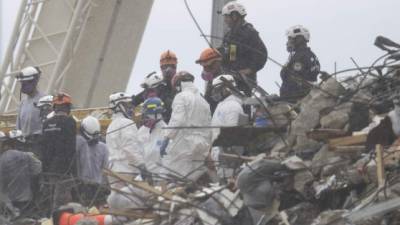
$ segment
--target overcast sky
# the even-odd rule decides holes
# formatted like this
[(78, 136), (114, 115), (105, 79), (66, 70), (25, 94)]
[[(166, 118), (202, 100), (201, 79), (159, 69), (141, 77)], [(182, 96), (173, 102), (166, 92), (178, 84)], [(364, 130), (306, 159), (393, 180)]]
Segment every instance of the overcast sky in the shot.
[[(362, 66), (369, 65), (383, 53), (373, 46), (374, 38), (378, 35), (384, 35), (400, 42), (400, 20), (398, 15), (400, 7), (400, 0), (268, 0), (241, 0), (248, 12), (247, 20), (258, 30), (268, 49), (270, 57), (284, 64), (287, 59), (285, 30), (290, 26), (301, 24), (308, 28), (311, 33), (310, 46), (320, 60), (323, 71), (334, 72), (334, 63), (337, 62), (338, 70), (354, 67), (350, 60), (351, 56)], [(200, 77), (201, 67), (194, 63), (200, 53), (207, 45), (194, 25), (184, 6), (183, 0), (155, 0), (152, 11), (132, 73), (127, 89), (128, 93), (138, 93), (143, 76), (154, 70), (159, 70), (159, 56), (162, 51), (169, 49), (176, 52), (179, 61), (178, 70), (182, 69), (187, 70), (196, 75), (197, 84), (202, 87), (203, 83)], [(274, 93), (279, 92), (275, 82), (281, 83), (279, 75), (280, 68), (269, 60), (263, 70), (258, 73), (259, 84), (268, 91)], [(13, 23), (13, 19), (18, 8), (18, 0), (0, 0), (3, 4), (2, 16), (3, 28), (2, 47), (6, 47)], [(198, 21), (206, 33), (210, 34), (211, 10), (211, 0), (188, 0)]]

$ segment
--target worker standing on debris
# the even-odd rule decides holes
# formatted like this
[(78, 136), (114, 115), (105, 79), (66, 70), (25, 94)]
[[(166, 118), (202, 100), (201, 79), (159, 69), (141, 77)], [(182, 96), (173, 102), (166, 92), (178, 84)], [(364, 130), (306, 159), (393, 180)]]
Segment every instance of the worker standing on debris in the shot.
[(193, 180), (198, 179), (205, 171), (204, 161), (208, 153), (211, 143), (211, 131), (208, 129), (183, 129), (179, 127), (188, 127), (197, 126), (201, 127), (210, 125), (211, 117), (210, 106), (201, 95), (199, 90), (194, 86), (194, 76), (186, 71), (180, 71), (172, 79), (172, 85), (178, 93), (174, 99), (172, 106), (172, 110), (171, 119), (168, 125), (169, 129), (166, 130), (165, 137), (160, 146), (160, 153), (163, 158), (163, 165), (168, 169), (166, 173), (176, 176), (181, 176)]
[(206, 85), (205, 98), (210, 105), (211, 109), (211, 112), (214, 113), (215, 109), (217, 106), (218, 102), (214, 100), (211, 96), (212, 88), (212, 83), (213, 79), (220, 75), (224, 73), (223, 71), (222, 64), (222, 56), (217, 49), (211, 48), (206, 48), (206, 49), (202, 51), (198, 60), (196, 60), (196, 63), (201, 65), (203, 67), (202, 76), (203, 80), (207, 82)]
[(53, 97), (53, 107), (55, 115), (44, 122), (43, 127), (43, 170), (53, 188), (52, 209), (72, 201), (72, 189), (75, 188), (75, 179), (77, 174), (76, 167), (76, 122), (70, 114), (72, 104), (71, 97), (65, 93), (60, 93)]
[[(115, 172), (128, 173), (131, 175), (136, 175), (132, 173), (140, 173), (138, 166), (143, 164), (143, 158), (141, 153), (137, 136), (137, 128), (135, 123), (130, 119), (132, 116), (132, 101), (130, 96), (123, 92), (117, 92), (109, 96), (109, 108), (113, 111), (112, 120), (107, 130), (106, 141), (109, 152), (109, 157), (110, 169)], [(114, 184), (110, 179), (111, 185), (115, 185)]]
[[(222, 45), (219, 49), (223, 56), (223, 67), (228, 71), (234, 71), (240, 73), (243, 78), (248, 79), (250, 83), (257, 83), (257, 78), (256, 73), (263, 68), (267, 60), (268, 56), (266, 47), (255, 28), (250, 23), (246, 22), (245, 17), (247, 14), (245, 7), (241, 4), (233, 0), (225, 5), (222, 10), (222, 15), (224, 16), (224, 20), (229, 29), (229, 30), (224, 36)], [(247, 85), (242, 78), (236, 80), (237, 82), (238, 88), (243, 91), (246, 95), (251, 96), (251, 90), (252, 88)]]
[(42, 122), (40, 119), (40, 111), (34, 106), (44, 94), (39, 91), (37, 87), (40, 77), (41, 72), (39, 68), (30, 66), (25, 68), (21, 70), (20, 74), (17, 75), (17, 79), (21, 82), (21, 92), (27, 96), (21, 102), (18, 111), (16, 123), (16, 128), (22, 131), (24, 136), (29, 136), (36, 133), (40, 133), (42, 128)]
[[(211, 121), (211, 125), (219, 127), (228, 126), (238, 126), (239, 124), (240, 118), (246, 118), (246, 114), (245, 116), (242, 105), (242, 100), (233, 94), (225, 82), (227, 82), (234, 87), (236, 87), (236, 83), (232, 75), (221, 75), (214, 79), (212, 83), (212, 92), (211, 97), (217, 102), (219, 102)], [(215, 146), (212, 150), (212, 155), (215, 161), (219, 162), (218, 174), (220, 178), (225, 178), (230, 177), (234, 174), (227, 174), (232, 171), (230, 171), (226, 165), (222, 165), (222, 160), (219, 159), (219, 153), (223, 152), (221, 148)], [(217, 139), (221, 129), (213, 129), (212, 136), (212, 140), (214, 141)], [(243, 148), (236, 148), (232, 149), (236, 154), (241, 155), (243, 152)]]
[(287, 44), (287, 51), (290, 53), (288, 61), (281, 71), (280, 75), (282, 80), (282, 84), (280, 90), (280, 96), (289, 99), (290, 102), (295, 102), (308, 94), (311, 88), (308, 82), (315, 82), (320, 71), (320, 64), (316, 56), (307, 45), (310, 39), (310, 34), (307, 28), (299, 25), (287, 29), (289, 30), (285, 33), (288, 39)]
[(144, 102), (147, 98), (152, 97), (159, 97), (164, 103), (165, 107), (165, 111), (163, 115), (166, 122), (170, 122), (169, 121), (171, 114), (171, 108), (172, 102), (175, 96), (175, 92), (171, 85), (171, 78), (175, 75), (177, 68), (177, 59), (176, 54), (169, 50), (167, 50), (161, 54), (160, 59), (160, 67), (162, 75), (162, 80), (160, 79), (160, 75), (154, 72), (146, 76), (145, 80), (141, 85), (145, 90), (135, 96), (132, 96), (133, 104), (135, 107), (139, 105)]
[[(31, 152), (23, 152), (18, 150), (17, 143), (23, 140), (22, 132), (18, 130), (10, 131), (9, 138), (4, 133), (0, 131), (0, 193), (5, 195), (11, 202), (13, 206), (19, 209), (23, 213), (31, 207), (31, 200), (33, 199), (34, 195), (32, 188), (33, 186), (33, 182), (42, 170), (42, 165), (40, 160)], [(5, 199), (1, 200), (5, 202)]]
[(160, 98), (154, 97), (146, 100), (143, 105), (142, 112), (142, 116), (143, 126), (139, 129), (140, 139), (141, 144), (143, 151), (144, 165), (142, 166), (143, 170), (141, 175), (144, 180), (152, 181), (156, 181), (158, 179), (156, 177), (152, 177), (153, 174), (159, 177), (161, 169), (161, 159), (159, 149), (163, 139), (163, 132), (162, 128), (166, 126), (166, 124), (163, 120), (164, 104)]
[(108, 149), (106, 145), (100, 141), (100, 133), (101, 129), (99, 121), (95, 117), (91, 116), (87, 116), (82, 120), (79, 132), (76, 139), (76, 146), (78, 157), (78, 174), (79, 178), (83, 181), (83, 187), (86, 197), (90, 202), (94, 202), (94, 197), (105, 200), (104, 196), (97, 195), (100, 193), (105, 193), (97, 190), (103, 190), (102, 185), (107, 184), (106, 179), (103, 175), (103, 170), (108, 168), (108, 160), (109, 154)]

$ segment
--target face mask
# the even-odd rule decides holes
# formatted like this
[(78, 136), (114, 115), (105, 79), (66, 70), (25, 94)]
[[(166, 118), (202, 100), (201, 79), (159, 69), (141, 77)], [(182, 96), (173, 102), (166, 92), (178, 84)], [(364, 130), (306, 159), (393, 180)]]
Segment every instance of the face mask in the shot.
[(168, 80), (170, 80), (176, 73), (176, 69), (172, 67), (167, 67), (167, 68), (162, 70), (164, 78)]
[(35, 91), (36, 87), (36, 81), (34, 80), (30, 81), (23, 81), (21, 84), (21, 92), (25, 94), (31, 94)]
[(157, 91), (154, 89), (149, 89), (147, 90), (146, 91), (145, 96), (146, 100), (147, 98), (156, 97), (158, 96)]
[(153, 129), (158, 120), (156, 117), (156, 115), (150, 114), (151, 115), (146, 115), (145, 119), (144, 117), (144, 121), (143, 125), (148, 128)]
[(218, 87), (217, 88), (213, 88), (211, 92), (211, 97), (215, 102), (219, 102), (223, 100), (223, 98), (222, 89)]
[(209, 81), (213, 80), (214, 76), (214, 74), (210, 72), (203, 71), (201, 75), (202, 79), (206, 81)]

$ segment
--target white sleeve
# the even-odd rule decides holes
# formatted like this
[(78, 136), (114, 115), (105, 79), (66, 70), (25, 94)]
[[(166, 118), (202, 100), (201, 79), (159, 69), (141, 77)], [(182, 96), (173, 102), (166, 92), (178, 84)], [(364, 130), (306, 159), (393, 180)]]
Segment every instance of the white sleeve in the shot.
[(138, 140), (138, 132), (135, 124), (124, 128), (124, 129), (122, 133), (122, 141), (125, 143), (122, 143), (123, 148), (122, 150), (127, 158), (127, 160), (131, 163), (136, 166), (138, 166), (144, 163), (143, 155), (140, 146), (141, 146)]
[[(183, 125), (184, 125), (185, 121), (186, 110), (185, 103), (185, 96), (181, 94), (182, 95), (177, 95), (174, 99), (172, 106), (172, 112), (168, 127), (179, 127)], [(179, 130), (180, 129), (166, 129), (166, 130), (165, 134), (167, 138), (173, 139), (177, 134)]]

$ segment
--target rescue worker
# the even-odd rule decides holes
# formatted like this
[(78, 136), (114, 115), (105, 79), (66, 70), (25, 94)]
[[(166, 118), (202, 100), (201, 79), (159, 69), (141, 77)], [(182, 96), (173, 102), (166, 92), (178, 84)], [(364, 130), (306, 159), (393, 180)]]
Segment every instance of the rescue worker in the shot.
[(290, 27), (286, 33), (288, 39), (287, 44), (287, 50), (289, 53), (289, 57), (288, 61), (281, 71), (280, 75), (282, 80), (282, 84), (280, 90), (280, 97), (287, 98), (289, 102), (295, 102), (308, 94), (311, 88), (308, 82), (315, 82), (320, 71), (320, 64), (316, 56), (307, 45), (310, 39), (310, 33), (306, 28), (300, 25)]
[(233, 71), (238, 73), (242, 76), (237, 76), (237, 84), (239, 89), (249, 96), (251, 96), (252, 85), (249, 86), (243, 79), (247, 79), (249, 83), (256, 84), (257, 80), (257, 72), (263, 68), (267, 60), (268, 56), (266, 47), (259, 35), (257, 30), (253, 26), (245, 20), (247, 13), (245, 7), (241, 4), (233, 0), (225, 5), (222, 10), (222, 15), (224, 16), (224, 20), (229, 29), (227, 33), (224, 36), (222, 46), (218, 49), (223, 56), (223, 66), (226, 71)]
[(377, 144), (384, 146), (391, 146), (400, 136), (400, 95), (396, 95), (393, 100), (394, 109), (388, 113), (386, 117), (380, 121), (379, 125), (373, 128), (368, 134), (366, 142), (366, 148), (369, 152), (375, 150)]
[(218, 102), (214, 100), (211, 96), (212, 87), (212, 83), (213, 79), (220, 75), (224, 73), (222, 66), (222, 56), (217, 49), (211, 48), (206, 48), (206, 49), (202, 51), (198, 60), (196, 60), (196, 63), (201, 65), (203, 68), (202, 74), (202, 78), (206, 81), (206, 89), (204, 97), (210, 105), (211, 110), (212, 114), (214, 113), (215, 109), (217, 106)]
[(196, 180), (206, 172), (206, 167), (204, 161), (208, 154), (211, 143), (211, 131), (208, 129), (181, 129), (178, 127), (195, 126), (210, 126), (211, 116), (210, 106), (201, 95), (199, 90), (194, 86), (194, 76), (186, 71), (180, 71), (172, 78), (172, 85), (178, 93), (174, 99), (172, 106), (172, 110), (171, 119), (167, 127), (172, 129), (166, 129), (165, 136), (160, 147), (160, 153), (163, 158), (163, 165), (169, 170), (165, 172), (175, 176), (179, 175), (190, 180)]
[(55, 114), (54, 116), (46, 120), (43, 124), (43, 171), (52, 187), (52, 210), (73, 200), (72, 192), (75, 187), (75, 178), (77, 177), (76, 158), (76, 122), (70, 114), (72, 104), (71, 97), (65, 93), (58, 93), (53, 100), (53, 107)]
[(22, 100), (18, 109), (16, 124), (16, 129), (21, 130), (24, 136), (28, 137), (34, 134), (40, 133), (42, 128), (42, 122), (40, 118), (40, 113), (39, 109), (34, 106), (44, 94), (39, 91), (37, 87), (40, 77), (41, 72), (39, 68), (30, 66), (21, 70), (21, 72), (17, 75), (17, 79), (21, 84), (21, 92), (27, 96)]
[(175, 92), (171, 85), (171, 80), (175, 73), (176, 73), (178, 60), (177, 59), (176, 54), (169, 50), (167, 50), (161, 54), (160, 59), (160, 68), (162, 75), (162, 81), (158, 78), (161, 76), (154, 72), (147, 75), (144, 81), (141, 85), (145, 90), (135, 96), (136, 95), (132, 96), (133, 105), (136, 107), (145, 101), (149, 97), (154, 97), (156, 96), (163, 100), (165, 106), (164, 119), (167, 123), (169, 121), (171, 113), (171, 108), (172, 102), (175, 96)]
[(163, 75), (158, 74), (154, 72), (146, 76), (141, 86), (144, 90), (140, 94), (133, 97), (133, 106), (137, 106), (144, 102), (147, 99), (151, 97), (159, 97), (163, 102), (167, 102), (167, 104), (164, 111), (163, 116), (168, 123), (171, 113), (171, 107), (173, 99), (175, 94), (172, 90), (170, 86), (170, 81), (166, 81)]
[(107, 184), (106, 177), (102, 175), (104, 169), (108, 168), (108, 161), (109, 153), (106, 145), (100, 141), (100, 136), (101, 128), (98, 119), (92, 116), (87, 116), (82, 121), (76, 140), (76, 146), (78, 157), (78, 176), (83, 182), (82, 188), (85, 195), (85, 200), (88, 200), (88, 203), (92, 202), (96, 205), (96, 203), (105, 202), (104, 193), (106, 193), (103, 186)]
[(169, 50), (168, 50), (164, 52), (163, 52), (160, 57), (160, 67), (164, 80), (167, 84), (170, 89), (173, 90), (173, 89), (171, 86), (171, 81), (173, 77), (176, 73), (177, 69), (177, 63), (178, 63), (176, 54), (173, 52)]
[[(221, 75), (214, 79), (212, 85), (213, 87), (211, 96), (219, 103), (212, 118), (211, 123), (212, 126), (220, 127), (227, 126), (239, 126), (241, 118), (246, 118), (242, 105), (242, 101), (239, 97), (235, 96), (227, 86), (224, 82), (230, 82), (232, 86), (236, 87), (236, 83), (233, 76), (229, 75)], [(223, 179), (233, 176), (233, 171), (229, 168), (235, 168), (235, 166), (229, 166), (220, 156), (219, 158), (219, 153), (223, 153), (227, 149), (223, 149), (219, 147), (212, 147), (212, 154), (214, 161), (219, 162), (219, 166), (217, 172), (219, 177)], [(243, 148), (237, 147), (233, 147), (228, 150), (230, 151), (234, 151), (234, 153), (239, 155), (243, 154)], [(217, 139), (221, 129), (213, 129), (212, 136), (212, 140), (214, 141)]]
[(42, 97), (41, 97), (38, 102), (34, 104), (35, 107), (39, 109), (39, 116), (42, 122), (51, 117), (54, 115), (53, 106), (53, 96), (51, 95), (46, 95)]
[[(140, 172), (137, 167), (143, 163), (143, 158), (140, 149), (137, 137), (137, 128), (135, 123), (130, 119), (132, 116), (132, 101), (130, 96), (123, 92), (117, 92), (109, 96), (109, 108), (113, 111), (112, 121), (108, 127), (106, 138), (106, 143), (109, 150), (109, 157), (110, 169), (116, 172), (124, 173), (128, 173), (131, 175), (135, 175)], [(120, 186), (120, 183), (115, 183), (114, 179), (110, 178), (110, 184), (113, 186)]]
[[(144, 102), (142, 110), (142, 116), (143, 126), (139, 129), (140, 139), (141, 144), (143, 151), (143, 156), (145, 165), (145, 172), (149, 173), (142, 173), (142, 178), (147, 180), (151, 182), (159, 180), (156, 176), (160, 176), (161, 166), (161, 159), (159, 149), (163, 139), (163, 132), (162, 128), (166, 126), (166, 124), (163, 120), (164, 104), (160, 98), (155, 97), (149, 98)], [(155, 177), (151, 177), (154, 173)]]
[(34, 181), (40, 173), (42, 169), (42, 163), (33, 153), (20, 151), (17, 147), (17, 143), (23, 141), (22, 131), (17, 130), (10, 131), (8, 138), (4, 133), (0, 131), (0, 193), (6, 196), (13, 206), (19, 209), (23, 214), (32, 207), (32, 201), (34, 197), (33, 189)]

